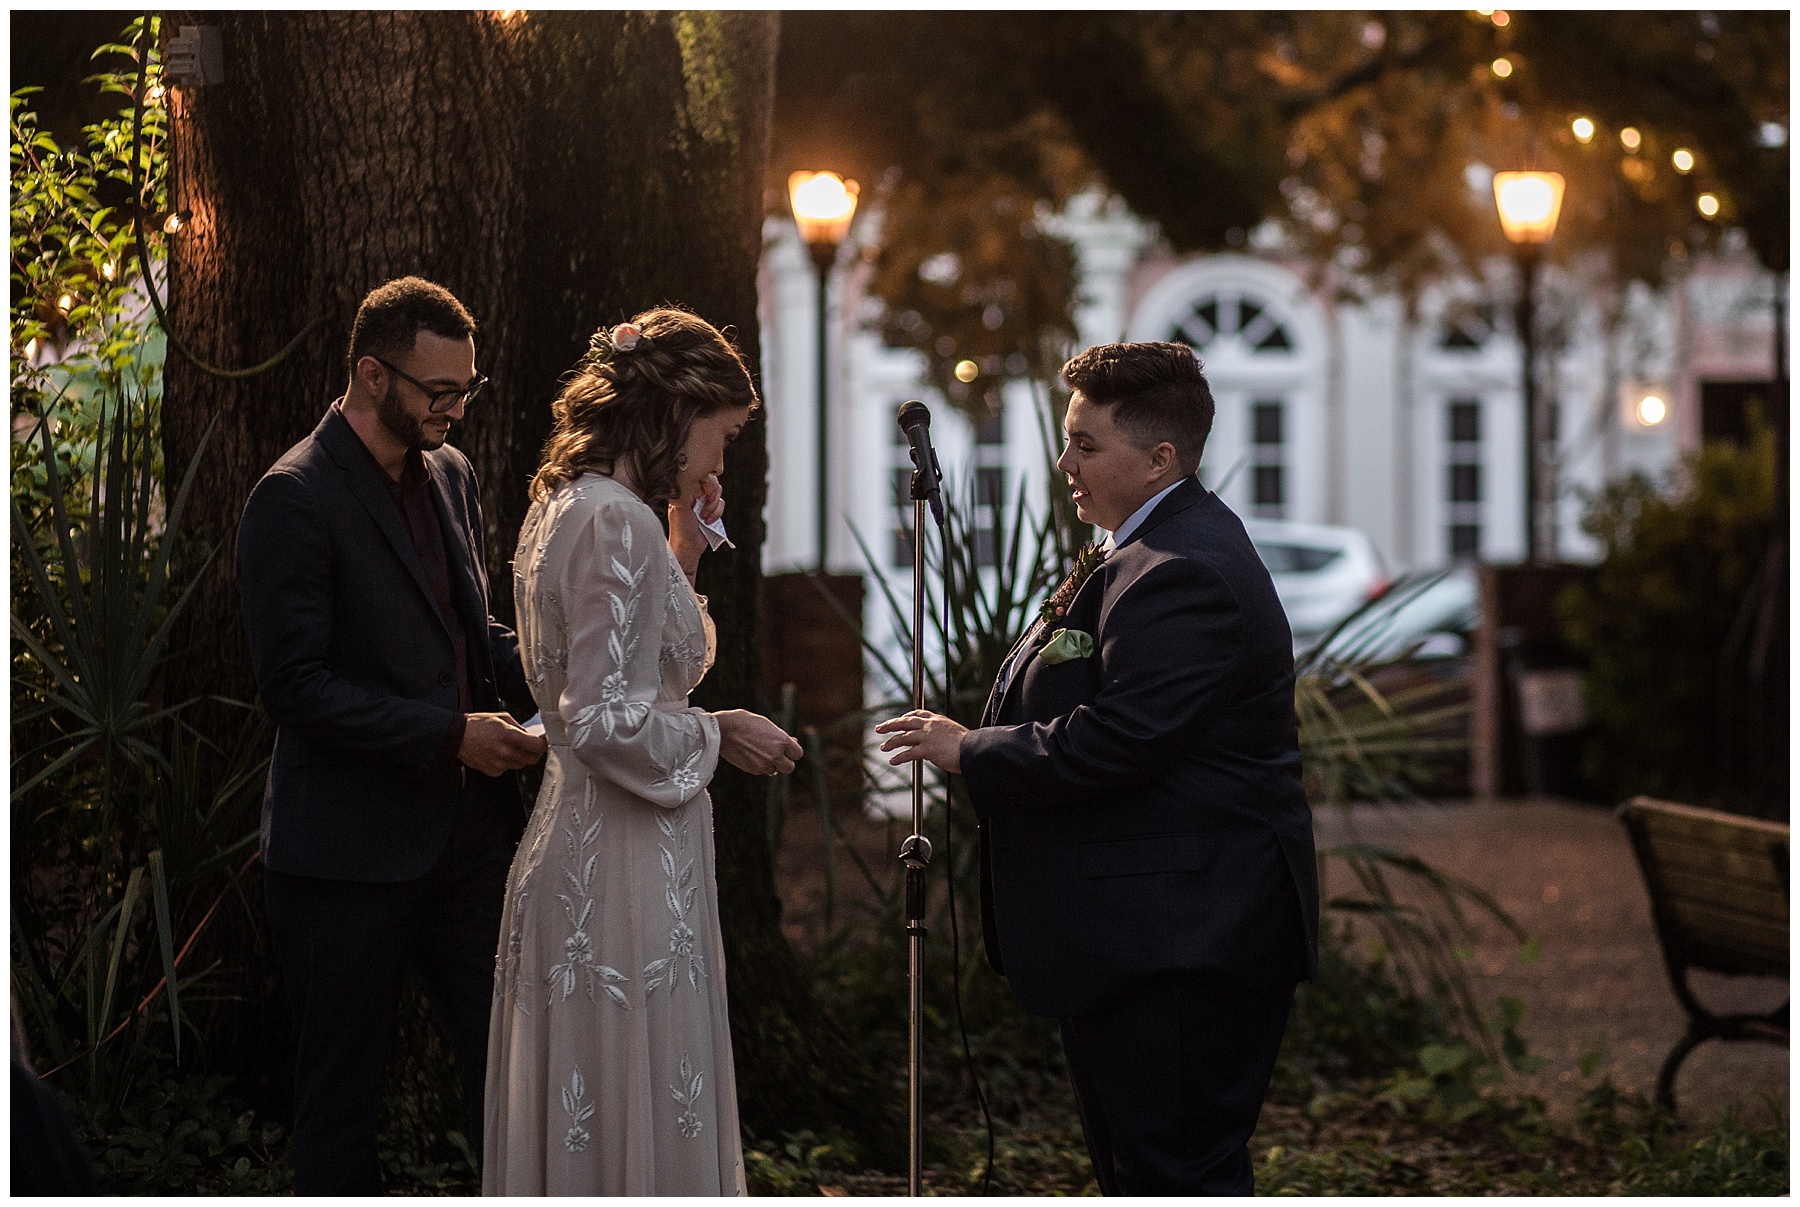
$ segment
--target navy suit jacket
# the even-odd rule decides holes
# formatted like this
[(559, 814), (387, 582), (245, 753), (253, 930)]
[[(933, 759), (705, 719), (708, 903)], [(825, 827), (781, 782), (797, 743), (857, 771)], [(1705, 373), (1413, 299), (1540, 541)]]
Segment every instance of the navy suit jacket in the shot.
[(990, 960), (1030, 1011), (1054, 1017), (1092, 1010), (1143, 977), (1180, 969), (1309, 978), (1315, 974), (1318, 891), (1310, 811), (1302, 788), (1290, 630), (1270, 578), (1236, 515), (1192, 478), (1178, 485), (1083, 584), (1059, 624), (1093, 636), (1094, 655), (1053, 665), (1036, 656), (1050, 634), (1040, 624), (1024, 638), (1004, 692), (990, 699), (983, 726), (969, 732), (961, 745), (961, 769), (981, 824), (984, 936)]
[[(239, 525), (236, 556), (253, 667), (263, 704), (278, 728), (262, 813), (261, 853), (266, 866), (282, 873), (366, 882), (398, 882), (424, 875), (446, 847), (466, 777), (475, 790), (521, 821), (515, 777), (485, 778), (439, 756), (459, 710), (452, 638), (380, 468), (345, 418), (333, 407), (313, 432), (281, 457), (253, 488)], [(481, 516), (473, 470), (462, 452), (448, 445), (424, 454), (456, 604), (467, 637), (468, 675), (473, 711), (499, 711), (505, 701), (526, 716), (532, 707), (513, 632), (490, 617)]]

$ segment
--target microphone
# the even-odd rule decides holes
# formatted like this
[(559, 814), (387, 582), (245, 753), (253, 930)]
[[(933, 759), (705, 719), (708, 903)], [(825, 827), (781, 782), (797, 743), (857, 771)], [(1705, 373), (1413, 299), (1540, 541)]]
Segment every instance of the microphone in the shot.
[(941, 527), (945, 524), (941, 496), (942, 472), (930, 438), (930, 411), (922, 402), (911, 400), (901, 404), (897, 418), (899, 426), (908, 439), (910, 456), (915, 470), (912, 483), (912, 498), (928, 500), (936, 524)]

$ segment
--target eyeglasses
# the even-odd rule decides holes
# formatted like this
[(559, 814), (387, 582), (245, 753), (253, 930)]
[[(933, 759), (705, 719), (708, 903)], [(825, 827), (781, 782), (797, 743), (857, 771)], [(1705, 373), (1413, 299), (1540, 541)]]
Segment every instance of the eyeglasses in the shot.
[(371, 357), (397, 376), (417, 387), (427, 395), (429, 413), (442, 414), (461, 404), (472, 402), (489, 382), (490, 378), (478, 373), (475, 379), (465, 386), (446, 389), (435, 388), (410, 375), (395, 365), (378, 356)]

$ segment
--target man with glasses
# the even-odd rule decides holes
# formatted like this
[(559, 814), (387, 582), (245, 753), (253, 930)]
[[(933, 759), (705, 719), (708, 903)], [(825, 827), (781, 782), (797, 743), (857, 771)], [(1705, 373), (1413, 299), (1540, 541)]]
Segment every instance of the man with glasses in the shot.
[(277, 734), (262, 813), (265, 904), (297, 1031), (293, 1153), (299, 1194), (380, 1194), (375, 1121), (404, 970), (414, 968), (454, 1048), (470, 1117), (468, 1140), (479, 1148), (490, 999), (505, 881), (524, 815), (513, 772), (540, 760), (547, 747), (512, 718), (534, 709), (513, 633), (490, 617), (478, 491), (468, 460), (445, 440), (487, 381), (475, 370), (474, 321), (456, 298), (438, 285), (411, 276), (384, 284), (362, 300), (349, 339), (349, 386), (313, 432), (279, 459), (253, 489), (239, 526), (237, 564), (255, 676)]

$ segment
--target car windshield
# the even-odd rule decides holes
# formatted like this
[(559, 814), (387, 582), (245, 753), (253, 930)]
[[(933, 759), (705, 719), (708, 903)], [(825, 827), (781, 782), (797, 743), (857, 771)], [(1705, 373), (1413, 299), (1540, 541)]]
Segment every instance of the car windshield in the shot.
[(1340, 548), (1328, 548), (1289, 543), (1255, 542), (1256, 550), (1271, 574), (1315, 572), (1322, 569), (1341, 556), (1344, 551)]

